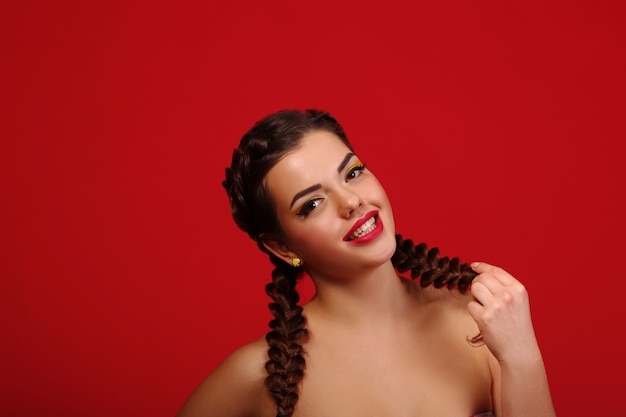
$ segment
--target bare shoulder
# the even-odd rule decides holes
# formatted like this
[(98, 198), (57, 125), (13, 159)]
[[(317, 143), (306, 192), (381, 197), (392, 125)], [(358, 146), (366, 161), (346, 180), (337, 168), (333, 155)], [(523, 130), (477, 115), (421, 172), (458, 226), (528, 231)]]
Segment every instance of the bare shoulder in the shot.
[(200, 383), (187, 400), (178, 413), (176, 417), (235, 417), (272, 416), (273, 404), (271, 398), (264, 385), (266, 374), (264, 366), (267, 359), (267, 345), (263, 337), (253, 342), (243, 346), (232, 353)]
[(417, 288), (414, 292), (420, 310), (426, 320), (432, 324), (432, 332), (439, 333), (436, 329), (440, 329), (453, 337), (458, 338), (461, 336), (464, 341), (479, 334), (478, 326), (469, 313), (468, 304), (474, 299), (469, 290), (462, 294), (458, 289), (436, 288), (433, 285), (422, 288), (417, 281), (413, 285)]

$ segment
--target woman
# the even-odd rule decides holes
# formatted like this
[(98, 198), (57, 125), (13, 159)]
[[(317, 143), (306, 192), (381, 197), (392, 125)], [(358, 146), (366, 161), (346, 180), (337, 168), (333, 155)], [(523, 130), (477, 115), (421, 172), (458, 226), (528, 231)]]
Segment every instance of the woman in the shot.
[[(440, 258), (437, 249), (428, 250), (424, 244), (416, 245), (396, 234), (391, 206), (381, 185), (354, 153), (340, 125), (329, 113), (310, 111), (279, 111), (257, 122), (243, 138), (234, 153), (223, 184), (228, 193), (234, 220), (267, 253), (275, 268), (266, 293), (275, 301), (269, 306), (274, 316), (266, 336), (235, 351), (200, 384), (181, 409), (177, 417), (211, 416), (308, 417), (370, 416), (391, 417), (462, 417), (494, 414), (500, 417), (555, 416), (543, 362), (533, 330), (525, 287), (505, 271), (486, 263), (460, 264), (458, 259)], [(295, 283), (305, 272), (311, 277), (317, 290), (312, 300), (300, 307)], [(397, 275), (410, 269), (413, 280)]]

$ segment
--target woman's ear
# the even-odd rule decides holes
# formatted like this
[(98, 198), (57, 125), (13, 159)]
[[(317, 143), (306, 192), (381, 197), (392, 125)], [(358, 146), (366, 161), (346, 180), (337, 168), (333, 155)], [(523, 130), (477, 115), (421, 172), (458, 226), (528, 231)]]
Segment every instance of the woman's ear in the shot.
[(262, 235), (260, 238), (262, 243), (265, 248), (280, 259), (291, 265), (291, 260), (298, 255), (295, 252), (291, 251), (283, 239), (275, 236), (266, 235)]

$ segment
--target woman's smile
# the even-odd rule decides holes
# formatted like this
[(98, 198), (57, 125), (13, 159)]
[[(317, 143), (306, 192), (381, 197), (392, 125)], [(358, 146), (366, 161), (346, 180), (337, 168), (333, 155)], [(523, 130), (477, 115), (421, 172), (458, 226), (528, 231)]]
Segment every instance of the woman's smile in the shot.
[[(334, 275), (341, 273), (347, 276), (355, 270), (365, 268), (375, 268), (389, 261), (395, 249), (394, 227), (392, 210), (384, 189), (373, 174), (357, 156), (335, 135), (327, 131), (321, 130), (305, 134), (299, 147), (290, 152), (269, 171), (266, 177), (266, 184), (276, 204), (278, 219), (291, 252), (281, 254), (281, 259), (289, 259), (296, 255), (304, 260), (305, 267), (323, 274)], [(354, 251), (357, 246), (363, 250)]]
[(355, 223), (353, 227), (343, 240), (355, 244), (363, 244), (368, 243), (380, 235), (383, 229), (382, 220), (378, 218), (378, 211), (372, 211)]

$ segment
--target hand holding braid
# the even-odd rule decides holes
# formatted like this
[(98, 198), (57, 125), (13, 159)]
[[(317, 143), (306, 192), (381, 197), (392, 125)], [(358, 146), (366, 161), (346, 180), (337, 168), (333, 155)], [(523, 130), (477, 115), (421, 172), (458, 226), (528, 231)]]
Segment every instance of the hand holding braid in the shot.
[[(458, 258), (450, 259), (446, 257), (441, 258), (437, 248), (432, 248), (428, 251), (426, 243), (421, 243), (415, 247), (411, 239), (403, 240), (402, 235), (396, 234), (396, 250), (392, 258), (392, 262), (397, 271), (401, 273), (411, 270), (411, 279), (420, 278), (420, 286), (426, 287), (432, 284), (437, 288), (441, 288), (445, 286), (449, 289), (457, 288), (462, 293), (466, 293), (473, 280), (477, 275), (466, 262), (461, 264)], [(469, 342), (477, 345), (482, 343), (482, 334), (467, 338)]]

